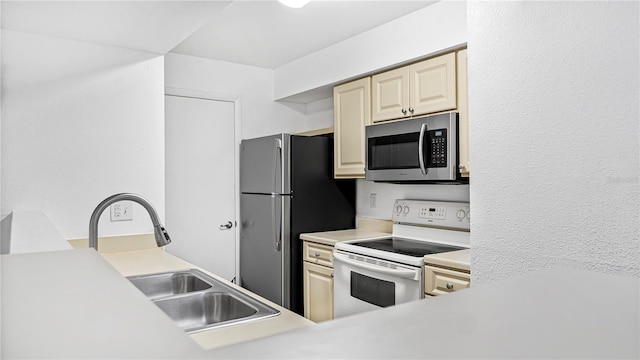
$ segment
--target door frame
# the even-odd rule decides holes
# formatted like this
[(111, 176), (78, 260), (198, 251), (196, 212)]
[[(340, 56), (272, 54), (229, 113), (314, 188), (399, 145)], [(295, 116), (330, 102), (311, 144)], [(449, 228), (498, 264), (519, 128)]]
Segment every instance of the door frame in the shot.
[(234, 184), (235, 213), (234, 228), (235, 258), (234, 283), (237, 283), (239, 271), (239, 241), (238, 220), (240, 217), (239, 178), (240, 174), (239, 157), (240, 146), (242, 137), (241, 130), (241, 96), (181, 88), (173, 87), (165, 87), (164, 95), (206, 100), (230, 102), (234, 104), (234, 177), (235, 175)]

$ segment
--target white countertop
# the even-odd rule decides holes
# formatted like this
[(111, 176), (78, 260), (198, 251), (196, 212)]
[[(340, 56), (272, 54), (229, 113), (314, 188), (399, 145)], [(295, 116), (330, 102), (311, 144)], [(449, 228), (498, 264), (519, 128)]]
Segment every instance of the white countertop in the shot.
[(221, 327), (188, 335), (171, 320), (123, 276), (127, 276), (193, 268), (207, 272), (160, 249), (154, 249), (117, 253), (99, 254), (92, 249), (82, 249), (6, 256), (2, 256), (2, 358), (137, 358), (143, 356), (151, 358), (181, 358), (205, 355), (204, 350), (258, 338), (313, 325), (310, 321), (265, 299), (236, 286), (240, 290), (281, 311), (277, 316), (227, 327)]
[(64, 359), (111, 358), (115, 359), (147, 357), (152, 358), (185, 358), (199, 356), (205, 352), (141, 293), (104, 260), (95, 250), (71, 250), (2, 256), (1, 358), (51, 358)]
[[(93, 250), (71, 250), (44, 253), (2, 256), (2, 323), (2, 358), (278, 358), (589, 358), (640, 358), (640, 279), (609, 275), (573, 269), (551, 269), (488, 285), (476, 286), (462, 291), (326, 322), (271, 336), (205, 351), (181, 330), (118, 272)], [(144, 261), (138, 255), (127, 253), (126, 257), (105, 258), (125, 273), (138, 271), (134, 259)], [(176, 257), (170, 257), (164, 265), (148, 265), (161, 271)]]
[(222, 358), (307, 358), (311, 359), (358, 358), (407, 359), (411, 358), (498, 359), (528, 358), (532, 359), (567, 358), (640, 359), (640, 279), (608, 275), (573, 269), (551, 269), (488, 285), (475, 287), (457, 292), (326, 322), (297, 331), (238, 345), (213, 350), (210, 355)]
[(442, 253), (426, 255), (424, 257), (424, 261), (427, 265), (431, 264), (436, 265), (463, 270), (470, 271), (470, 249), (466, 249), (464, 250), (460, 250)]

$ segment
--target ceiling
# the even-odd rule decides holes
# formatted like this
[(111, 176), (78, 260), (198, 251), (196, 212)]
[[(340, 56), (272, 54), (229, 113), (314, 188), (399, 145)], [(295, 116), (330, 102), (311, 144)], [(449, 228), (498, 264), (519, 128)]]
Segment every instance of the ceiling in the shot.
[(317, 0), (300, 9), (287, 8), (274, 0), (250, 1), (241, 0), (175, 1), (12, 1), (2, 0), (1, 19), (3, 29), (89, 42), (163, 54), (171, 52), (273, 69), (299, 58), (435, 3), (427, 0), (397, 1), (366, 0), (352, 1), (333, 1)]

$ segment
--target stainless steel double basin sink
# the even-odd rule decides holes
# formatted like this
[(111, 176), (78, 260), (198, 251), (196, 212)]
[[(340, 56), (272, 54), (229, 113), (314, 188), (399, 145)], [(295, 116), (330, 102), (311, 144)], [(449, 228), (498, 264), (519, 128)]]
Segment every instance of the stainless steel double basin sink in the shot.
[(127, 279), (141, 291), (179, 326), (188, 333), (237, 324), (278, 315), (279, 311), (216, 279), (196, 269), (185, 270), (127, 277)]

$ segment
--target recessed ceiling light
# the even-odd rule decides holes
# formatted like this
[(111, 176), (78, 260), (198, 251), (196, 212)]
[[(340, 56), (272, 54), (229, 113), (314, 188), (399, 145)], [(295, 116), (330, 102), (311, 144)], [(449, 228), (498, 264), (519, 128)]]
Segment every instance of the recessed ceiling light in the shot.
[(311, 1), (309, 0), (277, 0), (281, 3), (286, 6), (293, 8), (301, 8), (303, 7)]

